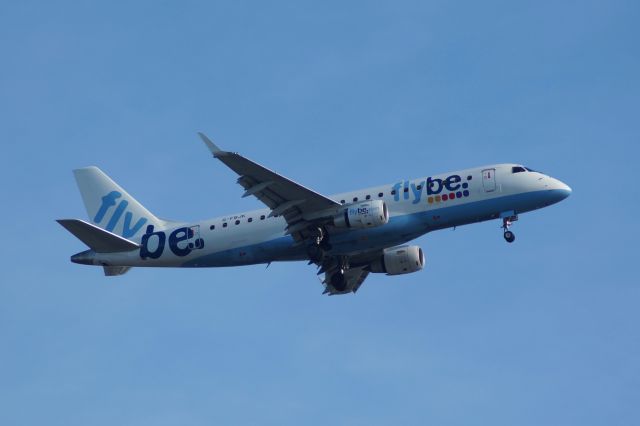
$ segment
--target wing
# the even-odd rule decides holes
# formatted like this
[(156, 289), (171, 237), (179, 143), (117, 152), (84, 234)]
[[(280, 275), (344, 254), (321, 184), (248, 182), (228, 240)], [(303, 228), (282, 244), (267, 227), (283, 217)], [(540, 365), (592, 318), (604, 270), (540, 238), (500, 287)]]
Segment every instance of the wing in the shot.
[(242, 197), (253, 195), (271, 209), (270, 216), (282, 215), (287, 223), (287, 232), (293, 235), (296, 240), (302, 240), (306, 229), (317, 219), (320, 212), (329, 211), (340, 207), (340, 204), (279, 174), (264, 167), (236, 153), (223, 151), (202, 133), (198, 133), (200, 137), (214, 156), (239, 175), (237, 182), (246, 190)]

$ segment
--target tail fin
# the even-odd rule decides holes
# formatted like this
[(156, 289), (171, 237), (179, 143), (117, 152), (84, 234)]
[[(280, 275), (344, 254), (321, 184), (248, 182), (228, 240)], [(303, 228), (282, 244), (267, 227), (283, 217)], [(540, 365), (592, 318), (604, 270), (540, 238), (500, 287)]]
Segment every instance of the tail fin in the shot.
[(91, 223), (105, 230), (128, 239), (139, 241), (147, 225), (153, 225), (157, 227), (165, 227), (167, 222), (156, 217), (98, 168), (93, 166), (74, 170), (74, 174)]

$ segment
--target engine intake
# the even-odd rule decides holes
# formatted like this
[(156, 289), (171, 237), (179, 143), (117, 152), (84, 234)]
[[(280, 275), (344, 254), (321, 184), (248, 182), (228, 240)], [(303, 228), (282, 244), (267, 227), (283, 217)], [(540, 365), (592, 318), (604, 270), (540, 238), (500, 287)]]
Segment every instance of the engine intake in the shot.
[(388, 275), (396, 275), (412, 273), (423, 269), (425, 262), (425, 257), (422, 249), (418, 246), (403, 246), (385, 249), (382, 257), (378, 260), (370, 264), (369, 268), (372, 273), (385, 273)]
[(389, 222), (389, 216), (387, 207), (383, 200), (375, 200), (371, 201), (365, 201), (349, 205), (340, 213), (334, 216), (333, 220), (336, 227), (345, 228), (367, 228), (380, 226)]

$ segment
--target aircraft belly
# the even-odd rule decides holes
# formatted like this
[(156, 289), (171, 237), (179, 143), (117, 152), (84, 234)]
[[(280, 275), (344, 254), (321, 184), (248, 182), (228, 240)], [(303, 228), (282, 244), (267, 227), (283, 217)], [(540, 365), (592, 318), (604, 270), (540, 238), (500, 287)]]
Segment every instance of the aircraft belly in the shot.
[(333, 248), (327, 253), (334, 255), (344, 255), (380, 249), (401, 244), (416, 238), (429, 231), (423, 213), (414, 213), (414, 214), (394, 216), (390, 218), (388, 223), (380, 227), (356, 230), (351, 230), (338, 234), (332, 235), (329, 242)]
[(292, 236), (280, 236), (264, 242), (244, 245), (233, 248), (217, 251), (194, 258), (185, 262), (180, 266), (187, 267), (214, 267), (235, 266), (268, 263), (273, 261), (302, 260), (306, 258), (305, 246), (295, 245)]

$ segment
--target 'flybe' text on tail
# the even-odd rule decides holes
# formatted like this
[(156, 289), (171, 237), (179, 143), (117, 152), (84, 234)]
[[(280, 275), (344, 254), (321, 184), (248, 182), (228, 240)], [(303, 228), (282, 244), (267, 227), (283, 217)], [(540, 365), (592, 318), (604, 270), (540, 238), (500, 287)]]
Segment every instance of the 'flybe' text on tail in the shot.
[(93, 224), (99, 227), (128, 239), (140, 241), (145, 225), (151, 225), (162, 228), (166, 226), (165, 222), (156, 217), (111, 179), (101, 170), (94, 166), (74, 170), (74, 174), (90, 220)]

